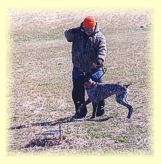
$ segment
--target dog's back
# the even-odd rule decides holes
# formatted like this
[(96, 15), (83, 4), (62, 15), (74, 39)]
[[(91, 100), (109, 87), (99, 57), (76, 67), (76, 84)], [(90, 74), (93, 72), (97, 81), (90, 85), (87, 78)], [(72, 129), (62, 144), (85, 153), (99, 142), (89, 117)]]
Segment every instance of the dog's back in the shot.
[(95, 83), (95, 84), (87, 89), (87, 93), (89, 97), (91, 100), (92, 101), (97, 101), (97, 102), (105, 99), (115, 94), (127, 93), (128, 90), (127, 89), (130, 84), (126, 85), (125, 85), (121, 83), (111, 83), (107, 84), (101, 83)]

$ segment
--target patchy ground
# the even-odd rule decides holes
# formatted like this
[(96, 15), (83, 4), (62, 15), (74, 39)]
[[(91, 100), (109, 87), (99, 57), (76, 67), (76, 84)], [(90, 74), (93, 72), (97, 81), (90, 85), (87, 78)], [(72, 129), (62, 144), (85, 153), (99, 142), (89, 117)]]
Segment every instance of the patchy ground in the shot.
[[(8, 149), (9, 153), (23, 152), (26, 153), (51, 152), (59, 155), (65, 153), (76, 154), (74, 153), (82, 154), (86, 153), (93, 154), (151, 154), (153, 150), (152, 142), (153, 132), (152, 126), (153, 122), (152, 112), (151, 69), (151, 18), (150, 11), (129, 10), (125, 11), (117, 10), (117, 11), (89, 9), (90, 10), (70, 11), (61, 10), (45, 11), (19, 11), (10, 13), (10, 17), (11, 27), (9, 31), (10, 35), (10, 56), (9, 54), (10, 68), (9, 73), (10, 77), (9, 86), (10, 90), (8, 116), (9, 127), (8, 134)], [(105, 115), (92, 120), (89, 119), (92, 109), (91, 105), (88, 106), (88, 113), (85, 119), (76, 121), (71, 118), (75, 111), (71, 96), (72, 85), (71, 74), (72, 67), (71, 58), (71, 44), (66, 41), (63, 33), (65, 29), (78, 26), (89, 13), (95, 17), (98, 22), (101, 31), (105, 36), (107, 40), (108, 54), (105, 64), (107, 71), (104, 77), (104, 81), (109, 82), (119, 82), (128, 83), (132, 82), (128, 99), (134, 108), (134, 112), (130, 120), (126, 118), (128, 110), (116, 103), (114, 96), (106, 100), (106, 108)], [(37, 138), (36, 134), (48, 130), (57, 130), (60, 124), (63, 134), (61, 139), (56, 135), (50, 140), (51, 136), (41, 138)]]

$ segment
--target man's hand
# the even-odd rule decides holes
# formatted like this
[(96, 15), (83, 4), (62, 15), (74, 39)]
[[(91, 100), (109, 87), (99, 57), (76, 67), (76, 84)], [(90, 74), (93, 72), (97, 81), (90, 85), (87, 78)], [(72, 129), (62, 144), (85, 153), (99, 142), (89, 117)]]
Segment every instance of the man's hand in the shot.
[(103, 60), (102, 59), (98, 59), (97, 62), (97, 68), (103, 67)]
[(71, 33), (73, 34), (77, 34), (80, 30), (79, 26), (78, 28), (75, 28), (71, 29)]
[(92, 66), (93, 69), (97, 69), (103, 67), (103, 60), (102, 59), (98, 59), (97, 62), (98, 63), (93, 63)]

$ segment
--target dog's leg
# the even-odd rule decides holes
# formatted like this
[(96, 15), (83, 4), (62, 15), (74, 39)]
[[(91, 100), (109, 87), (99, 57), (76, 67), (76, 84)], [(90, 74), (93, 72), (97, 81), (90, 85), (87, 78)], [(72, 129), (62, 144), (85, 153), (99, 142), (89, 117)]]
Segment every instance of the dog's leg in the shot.
[(133, 109), (131, 105), (129, 105), (129, 102), (128, 104), (126, 97), (127, 99), (127, 93), (125, 96), (124, 102), (129, 106), (127, 107), (129, 111), (128, 114), (127, 118), (129, 118), (130, 120), (133, 110)]
[(128, 114), (127, 118), (129, 118), (130, 120), (133, 110), (132, 106), (128, 104), (128, 102), (126, 100), (126, 94), (118, 94), (120, 95), (116, 95), (116, 101), (120, 104), (128, 108), (129, 112), (128, 110)]
[(127, 118), (129, 118), (130, 120), (133, 110), (132, 106), (130, 104), (130, 108), (128, 108), (129, 110)]
[(96, 117), (96, 114), (98, 106), (98, 102), (92, 102), (93, 108), (92, 116), (91, 119)]
[(91, 100), (88, 98), (85, 102), (84, 104), (85, 106), (89, 104), (90, 102), (91, 104)]
[(91, 100), (88, 98), (84, 103), (80, 105), (77, 111), (77, 114), (80, 114), (82, 109), (86, 107), (86, 104), (87, 106), (90, 102), (91, 104)]

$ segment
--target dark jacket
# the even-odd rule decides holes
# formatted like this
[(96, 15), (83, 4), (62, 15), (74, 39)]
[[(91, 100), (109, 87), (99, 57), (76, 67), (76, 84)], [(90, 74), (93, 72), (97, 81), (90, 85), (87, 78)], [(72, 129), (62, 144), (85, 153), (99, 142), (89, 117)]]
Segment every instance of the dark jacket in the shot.
[(72, 60), (74, 67), (79, 68), (77, 69), (83, 72), (88, 72), (92, 68), (92, 64), (97, 62), (98, 59), (103, 59), (101, 60), (105, 61), (106, 53), (107, 53), (106, 46), (106, 40), (104, 36), (99, 30), (98, 26), (96, 23), (94, 34), (93, 32), (91, 36), (86, 35), (83, 27), (81, 23), (81, 26), (76, 28), (69, 29), (65, 31), (65, 36), (68, 42), (72, 42)]

